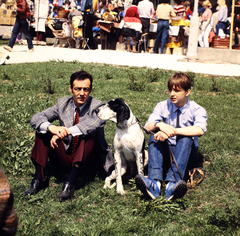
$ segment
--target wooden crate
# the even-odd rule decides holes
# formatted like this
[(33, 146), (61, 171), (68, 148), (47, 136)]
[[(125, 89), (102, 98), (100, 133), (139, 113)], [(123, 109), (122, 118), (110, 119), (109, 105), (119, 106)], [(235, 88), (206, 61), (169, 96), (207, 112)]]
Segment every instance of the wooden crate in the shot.
[(2, 16), (0, 18), (0, 24), (3, 25), (11, 25), (11, 21), (10, 17), (6, 17)]
[(11, 25), (14, 25), (16, 20), (16, 17), (10, 17), (10, 18), (11, 23), (10, 21)]
[(8, 17), (0, 16), (0, 24), (3, 25), (14, 25), (15, 23), (16, 18), (14, 17)]
[(228, 49), (229, 47), (230, 41), (230, 37), (225, 37), (215, 36), (213, 37), (212, 46), (213, 48), (217, 48)]

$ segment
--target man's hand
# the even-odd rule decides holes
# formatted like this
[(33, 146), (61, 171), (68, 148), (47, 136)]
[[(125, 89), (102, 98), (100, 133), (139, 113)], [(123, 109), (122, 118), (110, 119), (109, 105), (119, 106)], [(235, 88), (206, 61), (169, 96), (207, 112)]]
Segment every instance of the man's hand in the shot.
[(168, 137), (164, 132), (160, 131), (159, 131), (155, 134), (154, 135), (154, 139), (159, 141), (164, 142), (167, 138), (168, 140)]
[(58, 147), (57, 141), (60, 139), (57, 135), (53, 135), (50, 141), (50, 144), (51, 148), (55, 149), (56, 148)]
[(159, 122), (156, 126), (157, 127), (161, 130), (160, 131), (164, 132), (167, 136), (169, 138), (173, 137), (173, 136), (177, 135), (177, 131), (175, 127), (174, 129), (174, 127), (163, 122)]
[(71, 133), (67, 127), (61, 126), (50, 125), (48, 129), (52, 134), (56, 135), (60, 138), (62, 139), (70, 134), (71, 134)]

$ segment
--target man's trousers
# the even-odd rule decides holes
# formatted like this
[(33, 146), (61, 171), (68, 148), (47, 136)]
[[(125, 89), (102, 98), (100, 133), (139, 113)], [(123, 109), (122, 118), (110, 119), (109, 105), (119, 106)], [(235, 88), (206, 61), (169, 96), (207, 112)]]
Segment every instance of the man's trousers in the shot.
[(83, 137), (79, 136), (78, 140), (78, 144), (75, 153), (74, 158), (72, 158), (71, 153), (72, 147), (70, 146), (67, 151), (62, 140), (58, 140), (58, 146), (54, 149), (50, 147), (50, 142), (52, 135), (49, 133), (44, 134), (36, 133), (35, 142), (31, 155), (32, 159), (38, 164), (45, 168), (46, 168), (47, 162), (49, 157), (51, 162), (55, 167), (60, 168), (63, 172), (68, 173), (70, 172), (72, 167), (76, 164), (80, 167), (80, 171), (85, 171), (87, 168), (86, 167), (94, 168), (99, 167), (99, 163), (102, 163), (101, 150), (97, 134), (93, 134)]

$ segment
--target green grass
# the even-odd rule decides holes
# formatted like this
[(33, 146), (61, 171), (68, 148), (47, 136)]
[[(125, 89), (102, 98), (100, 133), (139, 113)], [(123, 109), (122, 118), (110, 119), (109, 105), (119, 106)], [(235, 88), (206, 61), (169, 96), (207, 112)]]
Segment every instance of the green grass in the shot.
[(0, 45), (8, 45), (9, 41), (9, 40), (4, 39), (0, 39)]
[[(69, 78), (72, 73), (82, 69), (92, 74), (94, 79), (92, 96), (105, 102), (116, 97), (122, 97), (139, 120), (143, 126), (156, 104), (161, 100), (168, 99), (167, 80), (175, 72), (156, 69), (129, 67), (120, 67), (97, 64), (87, 64), (75, 62), (52, 61), (47, 63), (7, 65), (0, 68), (0, 164), (4, 169), (15, 195), (15, 206), (19, 219), (18, 235), (141, 235), (240, 235), (240, 142), (240, 77), (220, 77), (200, 75), (188, 72), (194, 83), (190, 100), (194, 100), (206, 109), (208, 114), (208, 131), (200, 140), (200, 154), (203, 158), (206, 177), (202, 183), (193, 189), (189, 190), (183, 199), (170, 202), (164, 201), (164, 191), (159, 199), (152, 201), (145, 200), (136, 188), (134, 178), (125, 184), (126, 195), (122, 196), (117, 194), (114, 189), (108, 190), (103, 190), (104, 180), (99, 175), (93, 179), (86, 177), (80, 178), (73, 200), (61, 203), (58, 200), (58, 194), (61, 190), (65, 176), (51, 172), (50, 187), (34, 196), (23, 197), (22, 193), (29, 186), (34, 174), (34, 168), (29, 157), (34, 141), (34, 132), (29, 123), (31, 116), (56, 103), (57, 98), (70, 95), (68, 90)], [(108, 121), (105, 130), (107, 140), (112, 147), (115, 130), (115, 125)], [(145, 134), (147, 142), (150, 137)]]

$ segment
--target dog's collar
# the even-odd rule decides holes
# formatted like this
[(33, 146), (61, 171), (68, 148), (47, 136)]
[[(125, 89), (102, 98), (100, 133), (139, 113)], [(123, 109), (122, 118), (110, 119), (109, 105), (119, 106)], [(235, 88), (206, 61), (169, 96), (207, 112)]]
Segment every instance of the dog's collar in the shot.
[(123, 125), (123, 127), (121, 124), (121, 126), (117, 124), (118, 125), (116, 125), (118, 129), (122, 129), (120, 130), (126, 129), (137, 123), (139, 124), (138, 118), (137, 120), (135, 116), (135, 120), (131, 123), (127, 125)]

